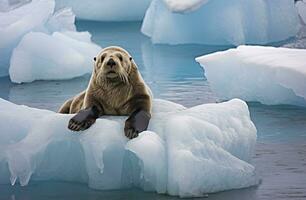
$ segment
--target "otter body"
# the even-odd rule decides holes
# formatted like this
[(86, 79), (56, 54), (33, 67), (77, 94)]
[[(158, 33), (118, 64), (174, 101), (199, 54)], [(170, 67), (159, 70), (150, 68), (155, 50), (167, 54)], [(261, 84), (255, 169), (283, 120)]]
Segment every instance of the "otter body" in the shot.
[(137, 137), (138, 133), (147, 129), (151, 115), (151, 111), (152, 99), (148, 88), (142, 78), (135, 63), (129, 53), (120, 47), (109, 47), (104, 49), (94, 58), (95, 64), (93, 72), (87, 89), (71, 99), (65, 102), (59, 110), (59, 113), (76, 114), (69, 122), (68, 128), (74, 131), (80, 131), (89, 128), (95, 121), (98, 117), (105, 115), (129, 115), (129, 117), (125, 123), (125, 135), (130, 138)]

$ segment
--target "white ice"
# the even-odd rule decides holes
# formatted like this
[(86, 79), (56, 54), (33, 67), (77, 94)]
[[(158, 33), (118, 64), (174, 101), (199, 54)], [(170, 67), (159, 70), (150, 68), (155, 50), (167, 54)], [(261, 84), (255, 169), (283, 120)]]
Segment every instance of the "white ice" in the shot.
[(13, 48), (17, 46), (18, 43), (25, 34), (33, 30), (39, 30), (43, 29), (43, 26), (47, 21), (49, 17), (53, 12), (55, 4), (54, 1), (37, 0), (33, 0), (32, 2), (7, 12), (0, 12), (0, 76), (4, 76), (8, 74), (9, 61)]
[(93, 59), (101, 49), (100, 47), (92, 43), (90, 40), (91, 35), (87, 32), (55, 32), (51, 35), (39, 32), (31, 32), (24, 36), (18, 46), (14, 49), (10, 64), (9, 73), (11, 81), (16, 83), (29, 82), (36, 80), (54, 80), (69, 79), (83, 75), (87, 73), (91, 73), (93, 68)]
[(190, 43), (214, 45), (229, 45), (252, 44), (265, 44), (284, 40), (295, 36), (299, 29), (299, 22), (297, 10), (292, 0), (251, 0), (247, 1), (243, 0), (216, 0), (212, 1), (196, 0), (191, 1), (185, 0), (176, 1), (170, 0), (153, 0), (148, 9), (142, 25), (142, 32), (146, 35), (150, 37), (153, 43), (182, 44)]
[(289, 104), (301, 106), (306, 106), (306, 49), (296, 49), (254, 46), (240, 46), (237, 48), (211, 54), (196, 58), (197, 62), (201, 64), (205, 71), (205, 74), (212, 88), (218, 95), (222, 99), (240, 98), (246, 101), (257, 101), (267, 105), (282, 104)]
[[(48, 80), (65, 79), (83, 75), (90, 72), (92, 67), (91, 61), (101, 48), (91, 42), (91, 35), (86, 32), (81, 33), (76, 31), (75, 22), (75, 16), (70, 8), (59, 9), (54, 13), (55, 5), (55, 0), (33, 0), (30, 2), (5, 12), (0, 12), (0, 76), (5, 76), (9, 74), (12, 81), (17, 83), (34, 81), (35, 80)], [(67, 71), (73, 72), (70, 75)], [(66, 55), (66, 60), (63, 59)]]
[(248, 108), (245, 102), (235, 99), (224, 103), (200, 105), (189, 109), (177, 104), (162, 100), (154, 100), (153, 107), (153, 116), (148, 129), (136, 138), (130, 141), (124, 136), (123, 129), (125, 117), (102, 117), (89, 129), (80, 133), (73, 133), (67, 129), (67, 124), (72, 115), (67, 115), (16, 105), (0, 98), (0, 128), (0, 182), (25, 185), (31, 180), (51, 180), (74, 181), (88, 184), (90, 188), (101, 189), (120, 189), (134, 186), (139, 187), (146, 191), (153, 191), (186, 197), (202, 196), (207, 193), (246, 187), (257, 184), (257, 178), (254, 171), (254, 167), (250, 164), (256, 140), (256, 129), (251, 120)]
[(56, 8), (59, 9), (65, 7), (71, 7), (76, 14), (77, 18), (89, 20), (104, 21), (129, 21), (142, 20), (149, 5), (152, 0), (91, 0), (90, 2), (82, 0), (56, 0)]

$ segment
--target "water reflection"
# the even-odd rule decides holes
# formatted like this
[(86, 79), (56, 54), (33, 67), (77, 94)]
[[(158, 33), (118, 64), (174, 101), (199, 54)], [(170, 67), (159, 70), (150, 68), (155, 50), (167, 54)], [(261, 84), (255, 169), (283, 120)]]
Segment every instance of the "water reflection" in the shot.
[[(57, 182), (31, 182), (29, 186), (25, 187), (16, 186), (14, 187), (10, 186), (6, 186), (0, 187), (0, 199), (15, 200), (39, 200), (43, 199), (72, 200), (79, 200), (84, 199), (88, 200), (107, 199), (128, 199), (141, 200), (145, 199), (152, 200), (171, 200), (178, 199), (178, 197), (173, 197), (165, 195), (161, 195), (154, 193), (148, 192), (144, 192), (138, 189), (120, 190), (105, 191), (93, 190), (82, 184), (73, 183)], [(215, 194), (211, 194), (208, 196), (210, 200), (216, 200), (231, 199), (245, 199), (252, 200), (256, 199), (256, 188), (256, 187), (239, 190), (234, 190)], [(196, 198), (200, 200), (208, 198)]]

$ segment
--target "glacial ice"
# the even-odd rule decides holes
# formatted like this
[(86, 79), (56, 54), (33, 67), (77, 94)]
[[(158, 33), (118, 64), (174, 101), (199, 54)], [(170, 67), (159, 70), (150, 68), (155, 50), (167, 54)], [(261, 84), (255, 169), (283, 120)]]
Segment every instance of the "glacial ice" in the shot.
[(306, 50), (302, 49), (294, 49), (257, 46), (240, 46), (237, 48), (211, 54), (196, 58), (196, 61), (200, 63), (205, 70), (205, 74), (212, 88), (217, 94), (222, 99), (240, 98), (246, 101), (257, 101), (267, 105), (284, 104), (288, 104), (302, 106), (306, 106)]
[(145, 15), (141, 30), (144, 34), (150, 37), (153, 43), (180, 44), (193, 43), (197, 44), (218, 45), (230, 45), (251, 44), (265, 44), (284, 40), (295, 36), (299, 29), (299, 23), (297, 10), (292, 0), (251, 0), (247, 1), (243, 0), (234, 0), (230, 1), (224, 0), (215, 1), (195, 0), (191, 1), (185, 0), (176, 1), (170, 0), (153, 0)]
[(93, 67), (93, 59), (101, 49), (100, 47), (90, 42), (91, 35), (87, 32), (55, 32), (51, 35), (39, 32), (31, 32), (24, 36), (18, 46), (14, 49), (11, 60), (9, 71), (11, 81), (16, 83), (29, 82), (36, 80), (57, 80), (74, 78), (91, 72)]
[(224, 103), (200, 105), (189, 109), (174, 103), (162, 100), (153, 100), (153, 116), (148, 129), (130, 142), (123, 134), (124, 117), (109, 116), (100, 118), (91, 128), (81, 133), (73, 133), (66, 128), (71, 115), (58, 114), (51, 111), (41, 110), (13, 104), (0, 98), (0, 128), (0, 182), (27, 185), (30, 179), (38, 181), (49, 180), (74, 181), (88, 184), (90, 188), (101, 189), (116, 189), (134, 187), (139, 187), (146, 191), (153, 191), (186, 197), (199, 197), (211, 192), (247, 187), (258, 183), (254, 168), (250, 162), (256, 141), (256, 129), (250, 118), (248, 107), (243, 101), (236, 99)]
[(129, 21), (142, 20), (149, 5), (152, 0), (95, 0), (91, 0), (90, 2), (82, 0), (56, 0), (56, 8), (59, 9), (65, 7), (71, 7), (76, 14), (77, 18), (81, 19), (101, 21)]

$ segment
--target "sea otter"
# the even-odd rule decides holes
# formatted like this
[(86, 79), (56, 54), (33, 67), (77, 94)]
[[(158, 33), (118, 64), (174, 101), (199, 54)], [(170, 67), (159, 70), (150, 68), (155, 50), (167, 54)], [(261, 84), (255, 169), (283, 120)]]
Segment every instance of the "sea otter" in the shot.
[(124, 131), (126, 136), (131, 139), (137, 137), (139, 133), (147, 129), (151, 115), (152, 97), (149, 89), (142, 78), (139, 72), (136, 64), (128, 52), (120, 47), (112, 46), (103, 49), (94, 59), (94, 67), (89, 84), (86, 90), (80, 93), (71, 99), (67, 100), (61, 107), (58, 112), (61, 113), (72, 114), (76, 113), (76, 115), (70, 119), (68, 126), (69, 129), (73, 131), (81, 131), (89, 128), (96, 120), (98, 118), (104, 115), (127, 115), (129, 116), (125, 123)]

